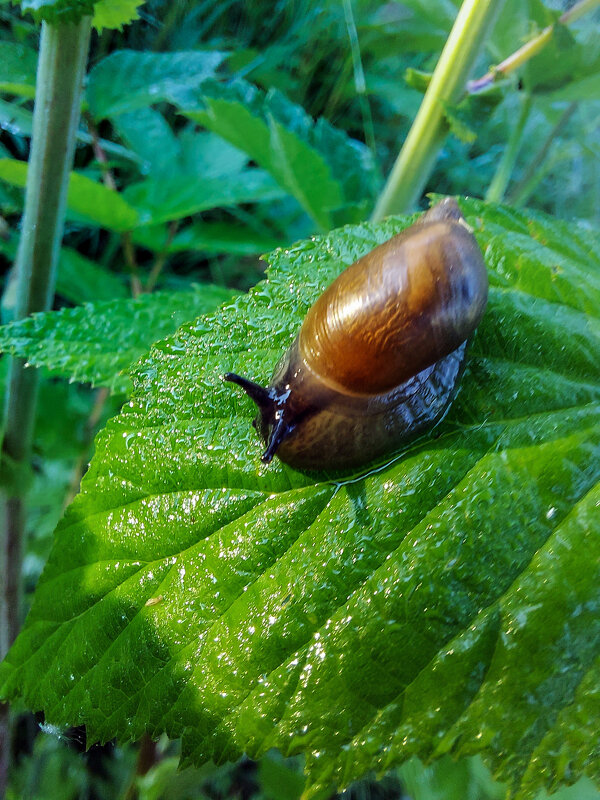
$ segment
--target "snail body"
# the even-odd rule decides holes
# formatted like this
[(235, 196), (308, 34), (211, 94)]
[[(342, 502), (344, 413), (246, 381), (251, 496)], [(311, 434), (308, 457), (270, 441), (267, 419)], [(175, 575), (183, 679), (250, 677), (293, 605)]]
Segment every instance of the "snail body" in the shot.
[(397, 449), (400, 445), (434, 426), (447, 411), (462, 371), (468, 340), (481, 320), (487, 301), (487, 275), (482, 254), (455, 201), (447, 197), (422, 216), (415, 224), (367, 254), (343, 271), (310, 308), (295, 340), (279, 362), (267, 389), (232, 372), (223, 377), (241, 386), (258, 406), (259, 412), (254, 422), (267, 446), (261, 460), (268, 463), (275, 455), (294, 468), (338, 470), (361, 466)]

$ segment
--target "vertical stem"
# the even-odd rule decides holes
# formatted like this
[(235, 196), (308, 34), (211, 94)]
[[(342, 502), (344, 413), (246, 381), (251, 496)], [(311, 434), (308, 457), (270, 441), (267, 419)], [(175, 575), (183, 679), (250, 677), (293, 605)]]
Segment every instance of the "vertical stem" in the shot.
[[(49, 308), (53, 297), (58, 256), (63, 232), (69, 174), (72, 166), (79, 115), (82, 86), (91, 27), (91, 16), (76, 23), (43, 24), (38, 62), (32, 143), (28, 172), (22, 229), (15, 266), (17, 277), (16, 319)], [(19, 630), (21, 619), (20, 573), (25, 521), (23, 490), (18, 480), (0, 492), (0, 574), (4, 577), (0, 593), (0, 658), (4, 657)], [(10, 366), (4, 418), (3, 459), (14, 466), (16, 476), (23, 473), (30, 456), (37, 392), (37, 372), (27, 368), (23, 359), (14, 359)], [(6, 705), (1, 705), (0, 713), (0, 797), (6, 785), (9, 753), (8, 712)]]
[(517, 122), (512, 130), (507, 144), (485, 196), (486, 202), (494, 202), (498, 203), (502, 201), (511, 176), (514, 169), (521, 146), (523, 133), (532, 105), (532, 96), (528, 93), (521, 98), (521, 108)]
[(391, 213), (398, 213), (408, 210), (420, 196), (432, 169), (439, 150), (447, 132), (444, 116), (444, 104), (454, 102), (463, 90), (469, 73), (485, 40), (487, 30), (505, 0), (464, 0), (439, 60), (420, 108), (374, 211), (372, 219), (376, 221)]
[(544, 176), (544, 172), (541, 168), (548, 156), (551, 146), (561, 133), (578, 107), (578, 102), (573, 101), (565, 110), (558, 121), (547, 136), (540, 149), (531, 162), (522, 178), (511, 190), (507, 198), (508, 202), (518, 207), (524, 205), (532, 192)]

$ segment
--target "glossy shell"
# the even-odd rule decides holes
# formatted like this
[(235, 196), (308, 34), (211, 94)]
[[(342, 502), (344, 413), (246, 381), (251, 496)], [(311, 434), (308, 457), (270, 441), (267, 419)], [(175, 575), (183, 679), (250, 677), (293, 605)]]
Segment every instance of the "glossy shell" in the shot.
[(397, 450), (403, 443), (435, 425), (448, 409), (461, 373), (468, 340), (482, 317), (487, 300), (487, 276), (482, 254), (455, 201), (448, 197), (429, 211), (418, 222), (349, 266), (323, 293), (308, 312), (297, 337), (277, 367), (267, 389), (230, 372), (224, 377), (242, 386), (260, 408), (255, 424), (268, 447), (262, 459), (269, 462), (275, 453), (283, 461), (298, 469), (336, 470), (356, 468)]

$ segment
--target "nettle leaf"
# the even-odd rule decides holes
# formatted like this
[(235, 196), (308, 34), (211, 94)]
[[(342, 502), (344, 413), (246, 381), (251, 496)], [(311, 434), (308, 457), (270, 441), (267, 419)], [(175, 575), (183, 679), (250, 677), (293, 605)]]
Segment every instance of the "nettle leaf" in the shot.
[(180, 94), (195, 88), (214, 73), (226, 57), (225, 53), (214, 51), (186, 51), (159, 53), (129, 50), (120, 50), (112, 53), (96, 65), (89, 73), (86, 94), (91, 113), (98, 119), (109, 117), (166, 101), (175, 102)]
[[(137, 211), (129, 205), (121, 194), (113, 191), (83, 175), (74, 172), (70, 175), (67, 198), (67, 218), (85, 224), (97, 225), (119, 232), (127, 231), (135, 227), (139, 221)], [(25, 188), (28, 168), (27, 162), (5, 158), (0, 160), (0, 179), (14, 186)]]
[(130, 380), (124, 373), (154, 342), (174, 332), (182, 323), (212, 311), (219, 305), (231, 299), (235, 293), (231, 290), (213, 285), (196, 285), (191, 291), (165, 292), (143, 295), (135, 299), (129, 298), (87, 304), (77, 307), (39, 313), (0, 327), (0, 350), (27, 359), (30, 365), (47, 367), (54, 374), (99, 386), (107, 386), (115, 393), (126, 393), (130, 387)]
[(100, 33), (105, 28), (122, 30), (123, 26), (139, 18), (138, 9), (146, 0), (97, 0), (94, 8), (93, 25)]
[(600, 252), (597, 234), (543, 217), (463, 200), (462, 207), (485, 253), (491, 285), (488, 309), (474, 339), (458, 398), (438, 429), (377, 470), (343, 480), (296, 472), (277, 462), (262, 466), (251, 401), (219, 378), (228, 369), (265, 382), (313, 300), (343, 267), (408, 224), (406, 218), (349, 227), (274, 253), (268, 280), (208, 318), (186, 325), (157, 345), (136, 365), (134, 398), (97, 438), (95, 456), (76, 499), (61, 522), (26, 625), (0, 669), (0, 690), (5, 698), (21, 698), (55, 724), (86, 724), (90, 741), (153, 735), (181, 736), (186, 763), (259, 755), (272, 747), (306, 755), (309, 794), (348, 783), (371, 769), (381, 772), (410, 758), (479, 753), (517, 796), (530, 798), (539, 788), (574, 782), (583, 772), (599, 781), (600, 549)]
[(344, 222), (363, 217), (373, 191), (373, 169), (368, 149), (322, 119), (315, 123), (300, 106), (293, 104), (277, 91), (270, 91), (266, 96), (244, 81), (235, 81), (226, 85), (207, 80), (199, 89), (181, 96), (178, 103), (181, 113), (219, 135), (244, 152), (272, 175), (299, 203), (312, 218), (325, 229), (331, 227), (332, 219), (342, 217)]

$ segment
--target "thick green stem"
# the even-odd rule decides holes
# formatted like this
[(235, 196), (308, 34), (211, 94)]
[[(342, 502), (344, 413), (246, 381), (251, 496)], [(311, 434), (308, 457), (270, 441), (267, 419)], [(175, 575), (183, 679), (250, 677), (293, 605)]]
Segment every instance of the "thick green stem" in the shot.
[(532, 98), (530, 94), (525, 94), (521, 100), (521, 107), (517, 123), (512, 130), (506, 147), (485, 196), (486, 202), (502, 202), (506, 189), (515, 166), (522, 142), (523, 133), (532, 105)]
[[(53, 298), (58, 255), (63, 233), (68, 182), (73, 160), (83, 81), (92, 19), (86, 16), (78, 23), (43, 24), (38, 65), (32, 141), (20, 242), (15, 267), (17, 274), (17, 294), (16, 319), (49, 308)], [(3, 460), (12, 467), (17, 478), (0, 492), (0, 573), (4, 578), (0, 595), (0, 659), (4, 656), (18, 632), (21, 620), (20, 577), (25, 520), (22, 483), (18, 478), (28, 463), (31, 448), (37, 391), (37, 372), (26, 368), (23, 360), (15, 359), (11, 362), (4, 415)], [(6, 779), (7, 735), (6, 706), (0, 712), (0, 739), (5, 738), (0, 759), (0, 796)]]
[(391, 213), (400, 213), (409, 210), (420, 196), (432, 169), (440, 147), (447, 133), (447, 128), (444, 117), (444, 105), (455, 102), (464, 89), (468, 75), (485, 40), (487, 31), (505, 0), (464, 0), (453, 27), (439, 60), (420, 108), (371, 218), (376, 221)]

